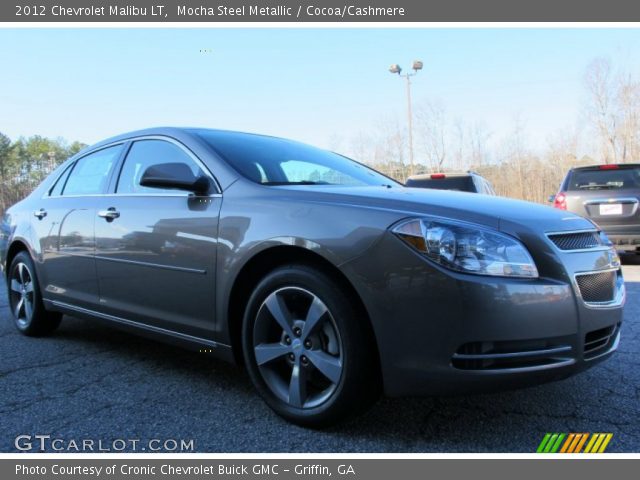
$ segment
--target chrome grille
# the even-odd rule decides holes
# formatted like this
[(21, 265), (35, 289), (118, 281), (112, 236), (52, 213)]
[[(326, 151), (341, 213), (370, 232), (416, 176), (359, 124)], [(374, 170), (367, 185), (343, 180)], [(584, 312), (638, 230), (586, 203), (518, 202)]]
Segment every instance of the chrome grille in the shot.
[(574, 250), (578, 250), (594, 248), (602, 246), (603, 244), (602, 240), (598, 232), (592, 231), (587, 232), (576, 232), (560, 234), (552, 234), (548, 235), (549, 239), (561, 250), (567, 251)]
[(613, 301), (616, 293), (617, 271), (608, 271), (577, 275), (576, 280), (583, 300), (588, 303), (604, 303)]

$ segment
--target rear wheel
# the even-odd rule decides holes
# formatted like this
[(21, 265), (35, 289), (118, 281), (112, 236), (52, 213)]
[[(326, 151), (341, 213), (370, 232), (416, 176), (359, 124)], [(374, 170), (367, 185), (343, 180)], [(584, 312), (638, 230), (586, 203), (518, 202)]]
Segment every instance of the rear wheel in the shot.
[(62, 315), (56, 312), (49, 312), (44, 308), (34, 265), (28, 253), (23, 251), (17, 254), (11, 263), (7, 279), (9, 303), (14, 322), (18, 330), (22, 333), (29, 336), (42, 336), (50, 334), (59, 326)]
[(300, 425), (318, 427), (326, 426), (364, 410), (376, 400), (379, 394), (378, 364), (366, 322), (332, 278), (321, 271), (305, 266), (292, 266), (276, 269), (261, 281), (248, 302), (243, 324), (243, 347), (245, 359), (251, 378), (260, 394), (274, 411), (285, 418)]

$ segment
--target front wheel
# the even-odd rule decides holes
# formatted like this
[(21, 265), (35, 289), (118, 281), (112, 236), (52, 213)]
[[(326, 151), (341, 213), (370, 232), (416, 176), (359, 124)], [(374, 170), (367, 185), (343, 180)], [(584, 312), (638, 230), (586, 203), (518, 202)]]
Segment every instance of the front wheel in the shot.
[(243, 347), (245, 359), (252, 381), (263, 398), (276, 413), (297, 424), (315, 427), (327, 426), (351, 415), (362, 412), (376, 400), (379, 394), (378, 364), (368, 324), (337, 283), (325, 273), (307, 266), (291, 266), (277, 269), (266, 276), (259, 284), (248, 302), (243, 323)]
[(42, 336), (50, 334), (59, 326), (62, 317), (60, 313), (47, 311), (44, 307), (37, 279), (35, 267), (31, 258), (28, 253), (23, 251), (17, 254), (11, 263), (7, 277), (9, 302), (14, 321), (18, 330), (25, 335), (32, 336)]

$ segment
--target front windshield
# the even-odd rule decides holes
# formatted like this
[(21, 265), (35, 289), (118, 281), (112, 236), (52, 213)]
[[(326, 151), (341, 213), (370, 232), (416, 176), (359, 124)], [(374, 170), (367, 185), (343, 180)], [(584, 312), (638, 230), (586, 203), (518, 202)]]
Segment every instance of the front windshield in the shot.
[(384, 185), (399, 186), (395, 181), (361, 164), (334, 153), (293, 141), (271, 137), (240, 133), (204, 130), (198, 130), (194, 132), (208, 144), (225, 160), (242, 175), (252, 181), (265, 185), (327, 185), (360, 186)]

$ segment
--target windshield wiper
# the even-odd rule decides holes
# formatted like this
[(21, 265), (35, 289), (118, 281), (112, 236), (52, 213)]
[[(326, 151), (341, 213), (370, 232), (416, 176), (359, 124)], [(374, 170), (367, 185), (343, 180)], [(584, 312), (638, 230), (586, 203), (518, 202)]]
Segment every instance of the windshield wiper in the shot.
[(584, 184), (586, 185), (581, 185), (577, 188), (584, 189), (611, 189), (616, 188), (616, 185), (608, 184)]

